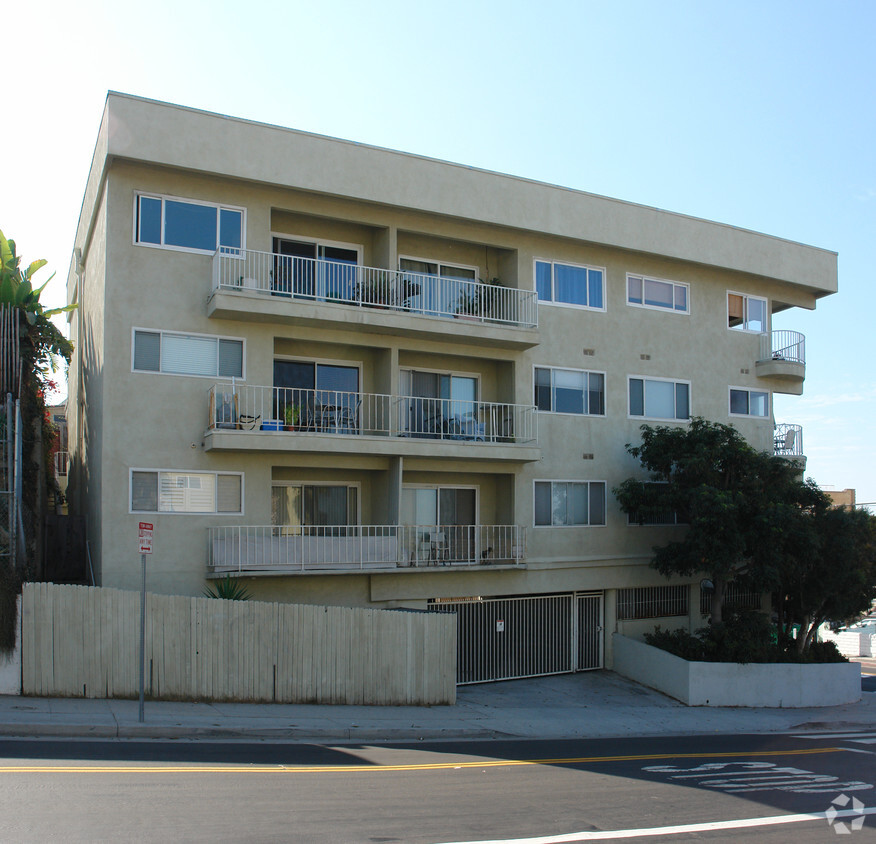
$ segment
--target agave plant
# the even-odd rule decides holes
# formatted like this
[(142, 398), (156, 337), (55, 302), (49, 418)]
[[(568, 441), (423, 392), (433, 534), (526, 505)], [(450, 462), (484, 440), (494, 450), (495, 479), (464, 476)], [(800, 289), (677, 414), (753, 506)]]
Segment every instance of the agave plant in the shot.
[(246, 600), (250, 598), (250, 594), (243, 583), (239, 579), (233, 578), (228, 574), (223, 579), (215, 581), (213, 585), (205, 589), (203, 593), (205, 597), (229, 600)]

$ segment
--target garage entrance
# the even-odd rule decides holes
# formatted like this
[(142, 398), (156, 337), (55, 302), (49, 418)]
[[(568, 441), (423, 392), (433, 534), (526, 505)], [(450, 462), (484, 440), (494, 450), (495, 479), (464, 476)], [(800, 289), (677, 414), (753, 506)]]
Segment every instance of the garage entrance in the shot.
[(437, 599), (430, 602), (430, 610), (457, 613), (458, 641), (457, 684), (480, 683), (597, 669), (603, 667), (603, 593), (574, 593), (554, 595), (518, 596), (483, 599)]

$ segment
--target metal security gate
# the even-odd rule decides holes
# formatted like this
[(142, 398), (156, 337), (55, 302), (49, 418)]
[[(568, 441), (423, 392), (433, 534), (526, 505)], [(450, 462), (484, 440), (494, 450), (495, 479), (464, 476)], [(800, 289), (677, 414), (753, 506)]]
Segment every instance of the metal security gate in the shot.
[(603, 658), (602, 613), (602, 593), (527, 596), (487, 599), (440, 599), (430, 602), (430, 610), (442, 612), (456, 612), (458, 621), (457, 660), (457, 684), (480, 683), (602, 668)]

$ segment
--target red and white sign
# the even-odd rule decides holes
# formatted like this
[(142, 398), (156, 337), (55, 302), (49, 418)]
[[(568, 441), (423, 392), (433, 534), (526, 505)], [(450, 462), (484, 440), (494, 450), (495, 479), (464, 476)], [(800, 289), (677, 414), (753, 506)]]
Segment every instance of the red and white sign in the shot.
[(152, 554), (153, 529), (153, 524), (149, 523), (141, 522), (139, 524), (139, 554)]

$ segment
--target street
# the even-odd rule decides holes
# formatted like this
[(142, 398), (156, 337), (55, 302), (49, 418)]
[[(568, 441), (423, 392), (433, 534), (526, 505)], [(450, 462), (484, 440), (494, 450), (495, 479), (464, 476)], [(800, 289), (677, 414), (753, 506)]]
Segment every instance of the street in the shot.
[(5, 840), (40, 842), (57, 838), (72, 842), (115, 840), (354, 842), (472, 842), (537, 838), (538, 842), (612, 839), (804, 842), (830, 841), (843, 823), (854, 840), (876, 840), (876, 731), (828, 734), (695, 736), (553, 741), (422, 742), (414, 744), (331, 746), (259, 742), (0, 739), (0, 837)]

